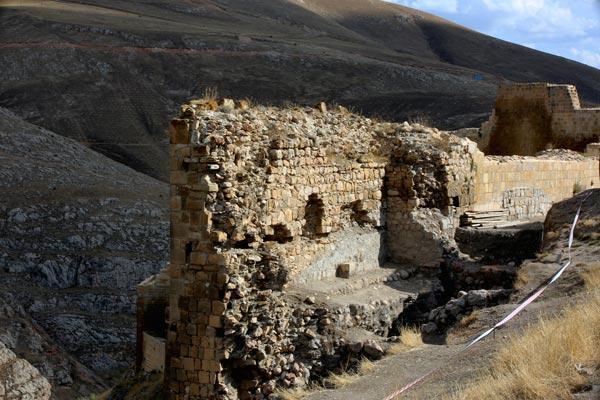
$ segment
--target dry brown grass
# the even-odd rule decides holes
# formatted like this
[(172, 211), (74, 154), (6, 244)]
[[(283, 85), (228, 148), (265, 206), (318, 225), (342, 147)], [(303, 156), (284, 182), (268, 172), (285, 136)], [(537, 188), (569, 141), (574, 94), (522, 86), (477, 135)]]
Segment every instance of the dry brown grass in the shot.
[(578, 223), (582, 226), (586, 228), (591, 228), (595, 227), (600, 224), (600, 220), (592, 218), (588, 218), (590, 219), (585, 219)]
[(431, 117), (423, 114), (419, 114), (409, 118), (408, 122), (411, 124), (417, 124), (421, 125), (425, 127), (429, 127), (430, 128), (435, 126)]
[(460, 328), (466, 328), (473, 324), (478, 319), (479, 315), (478, 316), (478, 311), (473, 311), (472, 313), (464, 317), (459, 321), (458, 326)]
[(202, 99), (208, 101), (216, 101), (218, 98), (218, 90), (216, 87), (212, 86), (210, 87), (206, 87), (204, 90), (203, 94)]
[(286, 390), (280, 390), (276, 392), (276, 395), (283, 400), (300, 400), (322, 388), (312, 387), (306, 388), (297, 388)]
[(365, 375), (374, 371), (376, 364), (370, 360), (365, 358), (362, 361), (358, 371), (359, 375)]
[(587, 265), (581, 273), (581, 275), (585, 283), (586, 287), (590, 290), (598, 290), (600, 287), (600, 262)]
[(356, 381), (359, 377), (372, 372), (375, 368), (375, 363), (365, 358), (361, 362), (356, 372), (343, 371), (337, 374), (332, 374), (325, 379), (325, 386), (329, 387), (338, 388), (342, 388)]
[(290, 389), (288, 390), (280, 390), (275, 393), (283, 400), (300, 400), (311, 394), (326, 388), (342, 388), (356, 381), (359, 377), (374, 371), (376, 364), (373, 362), (365, 358), (363, 359), (358, 367), (356, 372), (343, 371), (337, 374), (332, 374), (324, 380), (324, 385), (314, 385), (307, 387)]
[(421, 346), (423, 343), (420, 331), (418, 327), (402, 327), (399, 337), (399, 342), (390, 347), (387, 351), (387, 353), (392, 355), (401, 353), (414, 348)]
[(557, 317), (550, 319), (542, 319), (536, 324), (528, 328), (521, 334), (510, 339), (507, 345), (495, 358), (490, 371), (484, 374), (454, 396), (453, 400), (467, 400), (496, 399), (500, 400), (567, 399), (572, 398), (571, 394), (572, 390), (580, 387), (586, 383), (587, 378), (578, 372), (578, 366), (597, 368), (600, 364), (600, 298), (600, 266), (596, 265), (583, 273), (589, 295), (576, 305), (566, 309)]
[(545, 238), (549, 240), (554, 240), (559, 238), (560, 236), (560, 232), (558, 231), (547, 231), (545, 234)]
[(340, 372), (342, 373), (332, 374), (325, 379), (325, 386), (329, 388), (342, 388), (348, 385), (356, 380), (360, 376), (354, 373), (348, 372)]

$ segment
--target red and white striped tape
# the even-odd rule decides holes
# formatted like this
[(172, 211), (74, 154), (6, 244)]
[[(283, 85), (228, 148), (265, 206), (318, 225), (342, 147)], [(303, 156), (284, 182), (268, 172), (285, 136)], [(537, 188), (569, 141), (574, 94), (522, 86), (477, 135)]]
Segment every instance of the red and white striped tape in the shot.
[[(574, 238), (574, 231), (580, 216), (581, 211), (584, 201), (591, 195), (591, 191), (586, 197), (582, 199), (579, 206), (570, 229), (568, 244), (568, 258), (566, 263), (532, 293), (527, 297), (511, 312), (495, 325), (477, 336), (449, 358), (451, 359), (463, 352), (472, 346), (479, 342), (512, 319), (536, 299), (551, 285), (558, 280), (563, 273), (571, 264), (571, 250)], [(401, 395), (424, 381), (429, 377), (443, 368), (442, 366), (435, 368), (408, 384), (387, 396), (384, 400), (395, 400)]]

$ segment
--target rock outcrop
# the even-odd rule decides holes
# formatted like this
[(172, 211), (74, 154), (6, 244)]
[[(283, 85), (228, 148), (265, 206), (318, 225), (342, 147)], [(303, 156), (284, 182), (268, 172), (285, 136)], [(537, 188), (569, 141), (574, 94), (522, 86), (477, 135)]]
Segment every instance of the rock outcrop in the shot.
[(10, 350), (5, 345), (0, 342), (0, 398), (7, 400), (46, 400), (50, 399), (51, 391), (51, 386), (47, 379), (41, 375), (39, 371), (28, 362), (18, 357)]

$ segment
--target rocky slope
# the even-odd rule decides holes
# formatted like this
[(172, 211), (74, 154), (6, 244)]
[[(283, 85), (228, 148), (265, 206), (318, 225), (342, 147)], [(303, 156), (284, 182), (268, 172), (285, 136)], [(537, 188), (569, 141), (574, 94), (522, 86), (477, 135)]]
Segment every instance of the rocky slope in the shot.
[(0, 109), (0, 194), (3, 200), (0, 206), (0, 341), (20, 356), (30, 361), (52, 384), (55, 398), (72, 398), (101, 389), (131, 361), (134, 353), (135, 329), (134, 307), (135, 285), (164, 266), (168, 253), (168, 226), (166, 204), (166, 185), (115, 162), (73, 141), (23, 121), (5, 109)]
[(163, 133), (170, 116), (185, 99), (200, 95), (208, 87), (217, 87), (222, 95), (238, 98), (249, 97), (260, 103), (311, 103), (322, 100), (337, 102), (392, 119), (426, 119), (445, 129), (477, 124), (485, 119), (491, 109), (498, 82), (505, 80), (575, 83), (584, 99), (596, 102), (600, 94), (600, 71), (585, 65), (491, 38), (425, 13), (377, 0), (262, 0), (240, 1), (222, 0), (128, 1), (120, 0), (30, 1), (0, 1), (0, 65), (5, 77), (0, 83), (0, 106), (11, 109), (30, 122), (75, 139), (138, 170), (166, 180), (166, 150)]
[(45, 377), (40, 375), (39, 371), (28, 362), (19, 358), (10, 350), (0, 343), (0, 370), (3, 378), (0, 382), (0, 396), (4, 399), (45, 400), (50, 399), (50, 385)]

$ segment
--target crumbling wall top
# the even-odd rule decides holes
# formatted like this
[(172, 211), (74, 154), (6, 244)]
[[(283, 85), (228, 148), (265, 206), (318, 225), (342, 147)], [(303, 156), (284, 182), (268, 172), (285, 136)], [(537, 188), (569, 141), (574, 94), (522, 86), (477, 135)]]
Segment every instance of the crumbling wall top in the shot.
[[(398, 199), (405, 211), (419, 207), (444, 209), (453, 204), (467, 205), (471, 199), (469, 178), (465, 180), (461, 171), (470, 171), (471, 157), (476, 150), (474, 142), (418, 124), (381, 122), (352, 113), (340, 106), (328, 111), (323, 104), (319, 109), (307, 107), (280, 108), (259, 106), (250, 108), (247, 103), (228, 100), (213, 102), (194, 100), (182, 106), (180, 116), (171, 123), (171, 140), (174, 151), (182, 154), (173, 158), (171, 182), (177, 184), (191, 184), (191, 190), (210, 193), (199, 202), (210, 215), (211, 245), (221, 249), (275, 247), (286, 253), (283, 259), (290, 260), (291, 268), (299, 270), (315, 260), (308, 255), (310, 246), (319, 247), (323, 236), (340, 231), (353, 224), (374, 228), (384, 226), (382, 200), (386, 194)], [(295, 244), (287, 244), (294, 239), (309, 243), (302, 248)]]

